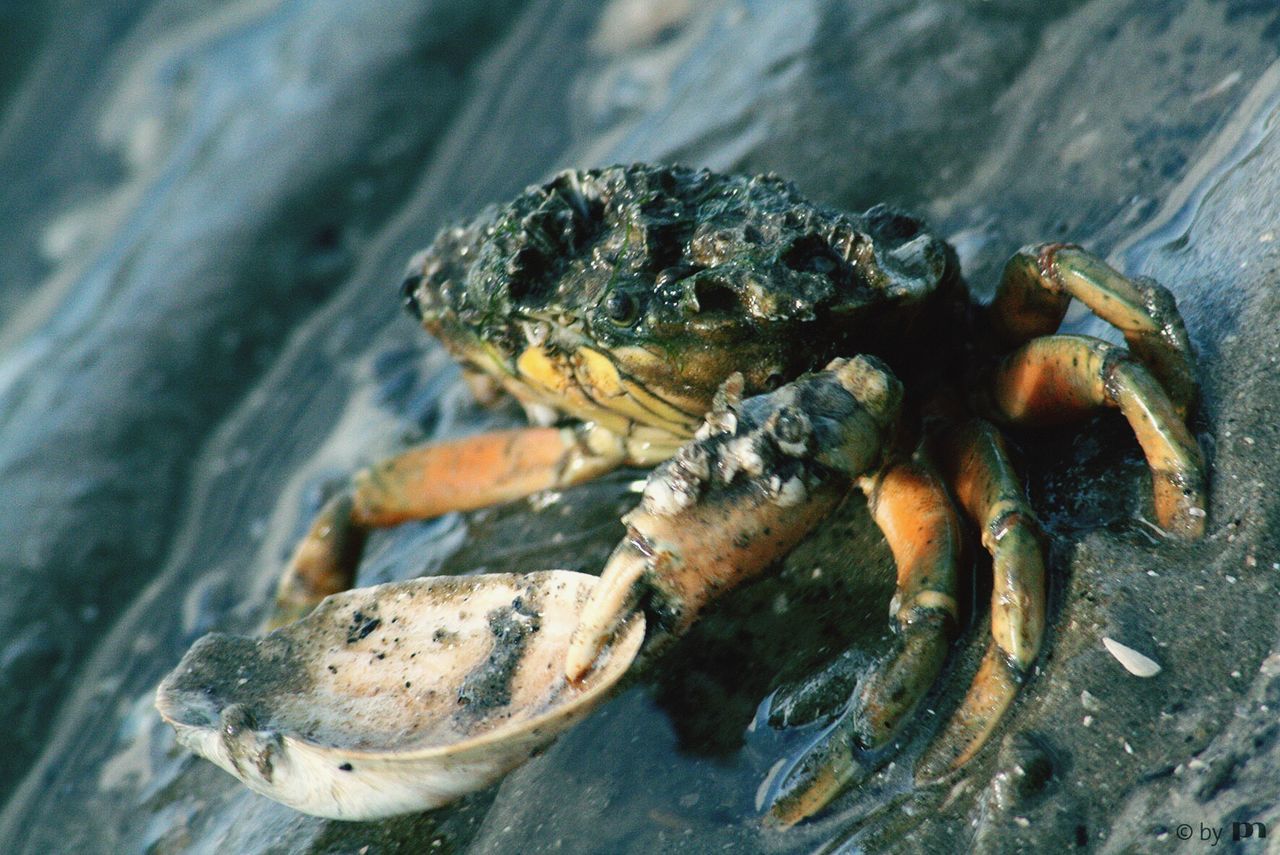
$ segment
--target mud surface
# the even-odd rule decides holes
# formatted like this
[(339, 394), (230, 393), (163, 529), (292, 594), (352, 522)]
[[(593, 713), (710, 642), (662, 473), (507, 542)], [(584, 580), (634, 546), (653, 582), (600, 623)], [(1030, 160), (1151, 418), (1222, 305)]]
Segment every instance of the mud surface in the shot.
[[(254, 0), (209, 4), (156, 0), (121, 11), (101, 0), (65, 0), (37, 15), (1, 14), (0, 132), (0, 622), (0, 840), (13, 852), (659, 851), (1007, 851), (1074, 848), (1111, 852), (1201, 850), (1200, 830), (1261, 821), (1280, 834), (1280, 641), (1275, 608), (1280, 571), (1276, 400), (1280, 400), (1280, 130), (1280, 10), (1237, 0), (1001, 2), (533, 2)], [(852, 501), (776, 575), (730, 596), (649, 676), (496, 786), (441, 811), (369, 825), (309, 819), (259, 797), (179, 749), (151, 706), (155, 684), (206, 631), (248, 632), (261, 617), (282, 559), (342, 475), (409, 442), (516, 423), (518, 413), (472, 405), (451, 362), (396, 307), (404, 261), (440, 228), (561, 169), (636, 160), (784, 174), (815, 200), (857, 211), (884, 200), (917, 211), (956, 246), (975, 291), (991, 287), (1007, 255), (1029, 241), (1073, 239), (1174, 291), (1199, 354), (1203, 400), (1192, 424), (1213, 467), (1207, 536), (1198, 545), (1173, 544), (1152, 528), (1149, 475), (1125, 425), (1109, 415), (1077, 428), (1012, 436), (1049, 535), (1051, 630), (1040, 668), (990, 749), (945, 787), (911, 789), (908, 768), (973, 672), (986, 625), (977, 617), (899, 760), (815, 821), (783, 833), (762, 829), (755, 797), (779, 757), (793, 755), (824, 728), (833, 699), (792, 700), (785, 730), (770, 725), (771, 697), (829, 667), (855, 677), (883, 645), (891, 565), (863, 507)], [(562, 495), (401, 528), (373, 538), (361, 582), (437, 573), (600, 567), (636, 498), (626, 471)], [(1106, 636), (1147, 654), (1163, 667), (1151, 680), (1131, 676), (1100, 644)]]

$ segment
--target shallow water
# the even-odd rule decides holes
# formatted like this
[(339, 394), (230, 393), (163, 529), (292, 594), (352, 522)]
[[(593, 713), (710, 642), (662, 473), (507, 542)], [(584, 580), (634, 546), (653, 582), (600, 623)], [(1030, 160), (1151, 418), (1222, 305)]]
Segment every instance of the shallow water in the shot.
[[(154, 2), (122, 15), (92, 2), (70, 3), (74, 26), (34, 32), (0, 103), (4, 233), (0, 238), (0, 627), (1, 790), (12, 787), (0, 831), (15, 851), (389, 851), (401, 845), (455, 849), (821, 850), (1086, 845), (1119, 850), (1160, 847), (1160, 824), (1276, 818), (1280, 767), (1264, 713), (1275, 675), (1260, 665), (1275, 643), (1276, 505), (1265, 485), (1275, 483), (1277, 153), (1274, 116), (1279, 15), (1257, 4), (1056, 2), (1028, 13), (1015, 3), (658, 2), (489, 4), (260, 2)], [(471, 405), (452, 366), (395, 307), (403, 261), (441, 226), (560, 168), (635, 159), (784, 173), (818, 199), (856, 209), (884, 199), (918, 209), (958, 246), (976, 291), (990, 286), (1009, 252), (1031, 240), (1071, 238), (1168, 284), (1177, 294), (1203, 363), (1204, 405), (1196, 427), (1215, 467), (1209, 536), (1196, 548), (1167, 544), (1142, 522), (1149, 481), (1124, 427), (1104, 418), (1085, 431), (1016, 437), (1051, 538), (1052, 649), (1003, 734), (952, 791), (907, 792), (901, 763), (814, 822), (782, 834), (760, 829), (756, 801), (764, 780), (823, 725), (777, 731), (764, 720), (769, 695), (853, 646), (855, 664), (874, 655), (884, 630), (887, 554), (857, 506), (771, 579), (733, 596), (674, 652), (665, 671), (627, 692), (500, 785), (446, 810), (379, 824), (326, 823), (266, 802), (180, 750), (150, 707), (151, 690), (195, 638), (212, 629), (248, 631), (260, 616), (278, 567), (331, 481), (404, 443), (516, 420)], [(598, 568), (614, 542), (634, 472), (559, 497), (407, 527), (375, 539), (362, 582), (441, 572)], [(1097, 643), (1103, 634), (1154, 653), (1166, 670), (1149, 682), (1128, 677)], [(1026, 759), (1049, 757), (1053, 775), (1038, 788), (1009, 784)], [(836, 567), (857, 558), (870, 583), (846, 584)], [(955, 667), (961, 676), (980, 646), (980, 620)]]

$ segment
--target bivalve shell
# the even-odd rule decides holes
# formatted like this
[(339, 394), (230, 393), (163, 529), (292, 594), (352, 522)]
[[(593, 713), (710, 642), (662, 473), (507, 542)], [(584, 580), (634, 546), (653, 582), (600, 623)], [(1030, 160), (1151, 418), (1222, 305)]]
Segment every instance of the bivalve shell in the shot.
[(635, 658), (644, 635), (643, 617), (631, 620), (581, 684), (569, 684), (564, 677), (565, 654), (577, 617), (598, 579), (564, 570), (537, 573), (425, 578), (345, 592), (325, 599), (308, 617), (259, 639), (212, 634), (199, 640), (157, 690), (157, 707), (185, 745), (230, 772), (254, 790), (301, 811), (335, 819), (366, 820), (436, 807), (490, 784), (540, 750), (606, 698)]

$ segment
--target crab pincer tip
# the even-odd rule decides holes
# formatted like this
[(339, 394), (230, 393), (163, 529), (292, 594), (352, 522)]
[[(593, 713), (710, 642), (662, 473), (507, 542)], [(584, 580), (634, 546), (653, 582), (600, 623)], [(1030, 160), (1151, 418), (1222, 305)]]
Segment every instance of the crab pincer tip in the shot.
[(596, 660), (620, 629), (636, 611), (647, 565), (647, 556), (628, 541), (624, 541), (612, 555), (581, 614), (566, 654), (565, 675), (570, 682), (579, 682), (592, 670)]

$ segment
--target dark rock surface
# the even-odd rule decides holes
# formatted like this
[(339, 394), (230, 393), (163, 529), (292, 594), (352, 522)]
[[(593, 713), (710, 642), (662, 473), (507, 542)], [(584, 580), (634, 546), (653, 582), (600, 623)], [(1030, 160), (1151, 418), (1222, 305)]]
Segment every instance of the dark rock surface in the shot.
[[(1261, 820), (1280, 833), (1276, 593), (1280, 577), (1276, 403), (1280, 396), (1280, 130), (1279, 11), (1250, 2), (744, 2), (380, 3), (155, 1), (121, 12), (100, 0), (47, 3), (60, 27), (17, 15), (3, 34), (0, 94), (0, 478), (0, 830), (6, 851), (581, 851), (1033, 850), (1165, 851), (1178, 845), (1178, 829)], [(1151, 530), (1148, 475), (1125, 426), (1109, 416), (1072, 430), (1014, 436), (1050, 537), (1052, 623), (1047, 655), (994, 745), (946, 787), (910, 790), (905, 773), (936, 717), (926, 713), (900, 761), (815, 821), (783, 833), (760, 828), (755, 793), (779, 755), (800, 748), (818, 724), (777, 731), (765, 721), (767, 695), (838, 658), (865, 663), (884, 633), (886, 552), (855, 502), (778, 575), (731, 596), (672, 653), (663, 671), (631, 689), (500, 785), (441, 811), (369, 825), (306, 818), (249, 793), (214, 767), (180, 752), (150, 706), (153, 688), (195, 638), (210, 630), (249, 631), (260, 615), (283, 557), (334, 478), (407, 442), (516, 420), (471, 405), (450, 362), (395, 307), (402, 263), (443, 225), (558, 169), (643, 159), (785, 174), (817, 200), (857, 210), (883, 200), (914, 208), (957, 245), (976, 291), (990, 285), (1010, 252), (1029, 240), (1075, 239), (1174, 290), (1200, 355), (1203, 402), (1194, 424), (1213, 466), (1208, 536), (1191, 547), (1168, 543)], [(635, 502), (623, 473), (560, 497), (406, 527), (375, 539), (362, 582), (429, 573), (599, 567), (618, 535), (617, 514)], [(944, 715), (967, 679), (986, 628), (978, 618), (934, 707)], [(1152, 655), (1164, 670), (1149, 681), (1130, 676), (1100, 645), (1106, 635)], [(849, 582), (838, 570), (855, 561), (867, 578)]]

